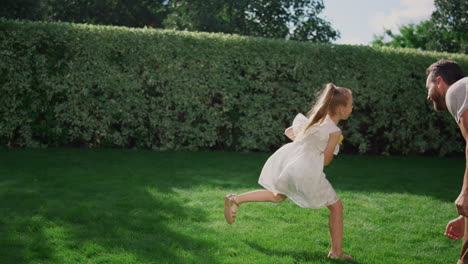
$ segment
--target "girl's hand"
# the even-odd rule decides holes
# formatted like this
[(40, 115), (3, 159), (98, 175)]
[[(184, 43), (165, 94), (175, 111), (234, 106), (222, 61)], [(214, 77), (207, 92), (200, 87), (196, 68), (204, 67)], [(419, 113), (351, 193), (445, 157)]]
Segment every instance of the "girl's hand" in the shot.
[(447, 224), (446, 229), (444, 235), (453, 240), (457, 240), (461, 239), (464, 235), (465, 229), (465, 217), (461, 216), (457, 218), (452, 220)]

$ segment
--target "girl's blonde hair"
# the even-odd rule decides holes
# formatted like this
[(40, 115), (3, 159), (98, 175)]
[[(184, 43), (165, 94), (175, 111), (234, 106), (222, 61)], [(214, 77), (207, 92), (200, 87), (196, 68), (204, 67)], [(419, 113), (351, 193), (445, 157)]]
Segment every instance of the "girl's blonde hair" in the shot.
[(327, 83), (324, 89), (318, 93), (318, 97), (315, 103), (307, 115), (310, 121), (306, 125), (303, 130), (304, 132), (313, 125), (317, 123), (320, 123), (324, 120), (328, 113), (336, 114), (337, 110), (339, 106), (347, 106), (351, 97), (351, 90), (347, 88), (335, 86), (333, 83)]

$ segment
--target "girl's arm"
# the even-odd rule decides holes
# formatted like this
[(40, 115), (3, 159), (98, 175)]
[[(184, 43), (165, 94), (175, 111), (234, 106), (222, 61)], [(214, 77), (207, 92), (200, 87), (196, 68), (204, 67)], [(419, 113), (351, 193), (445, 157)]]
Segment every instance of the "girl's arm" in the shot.
[(329, 134), (329, 139), (326, 147), (324, 151), (324, 166), (326, 166), (330, 164), (333, 159), (334, 155), (334, 152), (335, 148), (339, 141), (341, 135), (342, 135), (341, 131), (337, 131)]
[(293, 141), (295, 140), (295, 137), (292, 125), (291, 127), (287, 128), (284, 132), (284, 133), (287, 137)]

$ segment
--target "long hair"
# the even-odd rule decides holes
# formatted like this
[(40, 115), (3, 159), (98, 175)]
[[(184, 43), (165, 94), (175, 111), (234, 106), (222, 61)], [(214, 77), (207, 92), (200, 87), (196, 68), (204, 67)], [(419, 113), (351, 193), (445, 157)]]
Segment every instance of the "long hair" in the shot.
[(309, 128), (315, 124), (323, 122), (326, 117), (328, 113), (335, 114), (339, 106), (346, 106), (348, 103), (350, 98), (351, 92), (348, 88), (338, 87), (331, 83), (327, 83), (324, 89), (318, 93), (318, 97), (315, 103), (310, 110), (307, 115), (310, 121), (306, 125), (303, 130), (303, 134)]

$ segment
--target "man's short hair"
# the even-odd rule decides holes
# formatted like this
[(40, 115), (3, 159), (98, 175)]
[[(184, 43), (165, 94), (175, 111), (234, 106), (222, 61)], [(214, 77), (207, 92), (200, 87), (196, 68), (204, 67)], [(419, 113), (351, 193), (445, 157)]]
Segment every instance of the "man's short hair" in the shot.
[(426, 73), (428, 77), (432, 72), (432, 79), (435, 80), (438, 76), (442, 77), (446, 84), (451, 85), (460, 79), (464, 77), (464, 73), (459, 64), (453, 61), (444, 59), (442, 59), (432, 64), (427, 68)]

